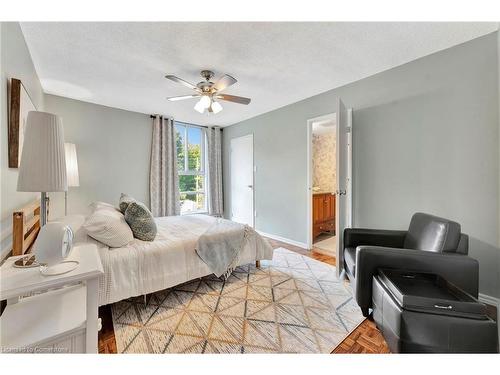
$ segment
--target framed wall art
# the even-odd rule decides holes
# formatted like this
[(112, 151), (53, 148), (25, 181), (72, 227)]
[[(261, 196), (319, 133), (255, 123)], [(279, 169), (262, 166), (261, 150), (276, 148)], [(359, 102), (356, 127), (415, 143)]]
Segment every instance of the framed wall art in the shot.
[(8, 160), (9, 168), (18, 168), (20, 163), (24, 138), (24, 132), (26, 125), (27, 116), (29, 111), (36, 111), (36, 108), (22, 82), (18, 79), (12, 78), (10, 82), (9, 109), (8, 147), (9, 155)]

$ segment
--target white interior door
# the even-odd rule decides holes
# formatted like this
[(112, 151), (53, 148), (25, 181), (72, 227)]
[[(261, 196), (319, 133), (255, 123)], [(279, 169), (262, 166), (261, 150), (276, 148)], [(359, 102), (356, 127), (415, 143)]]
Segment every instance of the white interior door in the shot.
[(254, 227), (254, 164), (253, 141), (253, 134), (231, 139), (230, 172), (231, 170), (231, 220)]
[(343, 241), (343, 232), (345, 228), (351, 226), (352, 216), (352, 197), (346, 194), (352, 195), (351, 182), (352, 171), (351, 152), (351, 142), (350, 111), (348, 112), (343, 102), (339, 99), (337, 107), (337, 156), (337, 169), (336, 174), (337, 178), (336, 205), (336, 240), (337, 256), (336, 255), (337, 275), (343, 270), (343, 251), (342, 247)]
[(353, 203), (352, 180), (352, 137), (353, 133), (352, 128), (352, 109), (347, 109), (347, 121), (348, 125), (347, 134), (347, 156), (346, 187), (346, 222), (345, 224), (347, 228), (351, 228), (353, 225)]

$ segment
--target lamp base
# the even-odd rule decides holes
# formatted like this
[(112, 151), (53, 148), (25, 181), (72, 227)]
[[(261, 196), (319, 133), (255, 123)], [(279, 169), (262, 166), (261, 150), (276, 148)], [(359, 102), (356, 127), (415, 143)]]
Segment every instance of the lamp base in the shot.
[(78, 267), (79, 263), (78, 261), (63, 261), (55, 265), (51, 266), (40, 265), (40, 273), (45, 276), (55, 276), (67, 273), (72, 271)]

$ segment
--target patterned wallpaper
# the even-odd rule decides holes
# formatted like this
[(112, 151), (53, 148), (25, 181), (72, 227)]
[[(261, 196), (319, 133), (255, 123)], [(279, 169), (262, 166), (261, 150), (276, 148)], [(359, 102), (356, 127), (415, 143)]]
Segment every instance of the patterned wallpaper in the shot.
[(328, 134), (313, 135), (313, 187), (320, 187), (321, 191), (332, 192), (336, 191), (336, 141), (335, 143), (336, 133), (326, 133)]

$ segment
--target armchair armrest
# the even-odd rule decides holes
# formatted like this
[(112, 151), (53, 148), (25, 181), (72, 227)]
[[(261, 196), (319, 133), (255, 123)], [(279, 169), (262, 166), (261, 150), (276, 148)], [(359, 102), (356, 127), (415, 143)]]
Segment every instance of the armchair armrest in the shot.
[(356, 299), (361, 308), (366, 308), (371, 307), (372, 301), (372, 278), (376, 273), (378, 268), (395, 268), (421, 272), (433, 273), (437, 274), (453, 283), (476, 298), (478, 297), (479, 270), (478, 261), (465, 255), (445, 253), (438, 253), (407, 249), (371, 246), (359, 246), (356, 250), (356, 266), (355, 293)]
[(402, 248), (403, 246), (407, 231), (393, 230), (363, 229), (364, 228), (346, 228), (344, 231), (344, 248), (349, 247), (356, 247), (362, 245), (380, 246)]

